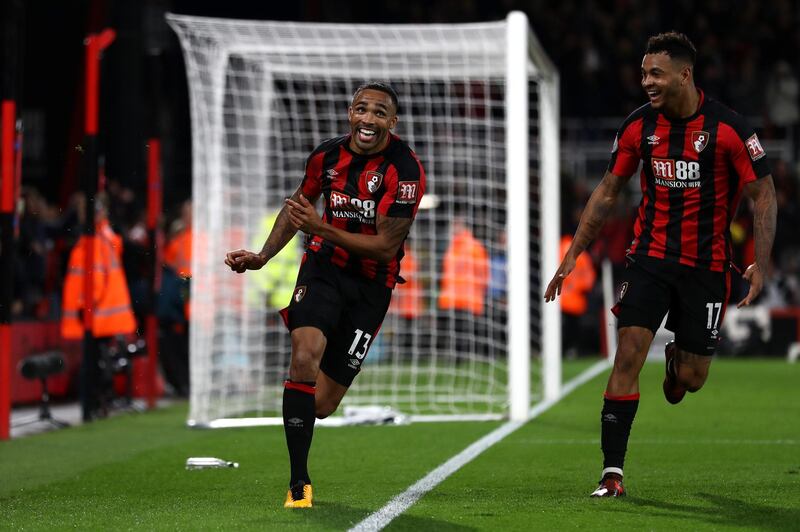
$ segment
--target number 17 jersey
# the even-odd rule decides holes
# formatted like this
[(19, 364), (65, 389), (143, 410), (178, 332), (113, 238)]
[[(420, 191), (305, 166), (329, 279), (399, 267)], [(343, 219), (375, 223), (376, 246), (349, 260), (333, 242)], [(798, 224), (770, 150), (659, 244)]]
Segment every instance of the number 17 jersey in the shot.
[(642, 196), (638, 209), (629, 255), (653, 257), (713, 271), (726, 271), (731, 257), (730, 225), (738, 207), (743, 188), (748, 183), (771, 174), (764, 152), (757, 136), (740, 115), (699, 91), (700, 100), (695, 114), (683, 119), (670, 119), (647, 104), (634, 111), (623, 123), (615, 138), (608, 170), (612, 174), (622, 177), (630, 177), (642, 162), (640, 181)]

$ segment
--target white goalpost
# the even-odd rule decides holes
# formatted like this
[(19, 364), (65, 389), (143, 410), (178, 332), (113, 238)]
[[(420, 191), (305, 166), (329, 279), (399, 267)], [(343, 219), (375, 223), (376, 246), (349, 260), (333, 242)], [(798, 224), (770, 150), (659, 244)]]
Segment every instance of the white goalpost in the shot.
[[(558, 397), (561, 383), (561, 340), (559, 304), (543, 302), (544, 286), (558, 265), (559, 215), (559, 150), (558, 75), (520, 12), (513, 12), (504, 21), (472, 24), (390, 25), (327, 24), (218, 19), (169, 14), (167, 18), (183, 47), (190, 94), (192, 127), (194, 219), (190, 336), (191, 391), (189, 425), (211, 427), (279, 423), (283, 381), (288, 374), (290, 340), (277, 311), (289, 303), (304, 241), (300, 234), (262, 271), (236, 275), (223, 264), (226, 251), (239, 248), (259, 250), (284, 199), (299, 186), (306, 156), (323, 140), (349, 132), (345, 113), (354, 89), (368, 80), (390, 82), (401, 96), (397, 133), (416, 151), (428, 174), (428, 189), (408, 239), (401, 274), (408, 282), (396, 288), (391, 308), (342, 407), (374, 404), (417, 420), (526, 418), (534, 404)], [(442, 299), (443, 266), (455, 233), (465, 228), (475, 243), (470, 254), (455, 261), (460, 277), (477, 286), (484, 299), (480, 308), (458, 309)]]

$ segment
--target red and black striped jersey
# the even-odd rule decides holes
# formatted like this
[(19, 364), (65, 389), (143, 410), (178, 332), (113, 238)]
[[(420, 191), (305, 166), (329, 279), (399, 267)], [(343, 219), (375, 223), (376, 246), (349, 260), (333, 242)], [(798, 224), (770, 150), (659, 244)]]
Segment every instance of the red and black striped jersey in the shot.
[(619, 177), (631, 177), (642, 161), (640, 177), (642, 197), (634, 227), (634, 238), (628, 253), (633, 256), (648, 256), (715, 271), (727, 271), (731, 254), (729, 227), (737, 209), (744, 185), (770, 173), (764, 150), (754, 132), (737, 113), (699, 91), (700, 101), (697, 111), (685, 119), (669, 119), (647, 104), (634, 111), (622, 124), (615, 139), (608, 171)]
[[(396, 135), (390, 134), (389, 144), (382, 152), (369, 155), (357, 154), (349, 148), (350, 135), (329, 139), (318, 146), (307, 159), (301, 193), (313, 199), (322, 193), (324, 205), (323, 221), (345, 231), (370, 235), (377, 234), (376, 221), (377, 215), (401, 218), (415, 218), (427, 182), (424, 170), (414, 151)], [(393, 288), (399, 279), (400, 265), (404, 252), (402, 243), (395, 257), (386, 263), (359, 256), (316, 235), (310, 235), (306, 249), (329, 257), (333, 264), (347, 271), (353, 272)]]

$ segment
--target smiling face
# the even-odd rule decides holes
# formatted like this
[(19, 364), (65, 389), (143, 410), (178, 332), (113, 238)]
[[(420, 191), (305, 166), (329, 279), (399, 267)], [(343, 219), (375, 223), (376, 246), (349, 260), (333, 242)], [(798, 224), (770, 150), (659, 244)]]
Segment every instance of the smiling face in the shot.
[(688, 63), (673, 59), (666, 53), (660, 53), (646, 54), (643, 59), (641, 67), (641, 84), (648, 96), (652, 107), (667, 114), (679, 114), (684, 105), (686, 97), (690, 92), (686, 90), (693, 87), (691, 68)]
[(349, 145), (352, 150), (359, 154), (366, 155), (377, 153), (383, 150), (388, 143), (390, 130), (394, 128), (397, 122), (396, 109), (389, 94), (382, 91), (371, 89), (365, 89), (356, 94), (348, 111), (348, 115), (352, 134)]

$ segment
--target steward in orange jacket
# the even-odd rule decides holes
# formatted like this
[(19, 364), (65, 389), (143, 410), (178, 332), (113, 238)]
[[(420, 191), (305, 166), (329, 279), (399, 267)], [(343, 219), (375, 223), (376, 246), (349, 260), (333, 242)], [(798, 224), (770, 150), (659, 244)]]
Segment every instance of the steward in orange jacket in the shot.
[(482, 243), (473, 236), (469, 229), (461, 223), (456, 223), (452, 240), (444, 256), (443, 271), (438, 302), (439, 308), (443, 310), (459, 310), (468, 312), (476, 316), (483, 315), (486, 293), (490, 274), (488, 253)]
[(420, 316), (424, 310), (423, 303), (423, 288), (419, 278), (417, 261), (407, 242), (404, 248), (404, 254), (401, 273), (406, 282), (396, 286), (390, 306), (389, 311), (406, 319), (414, 319)]
[(191, 278), (192, 238), (192, 229), (190, 227), (182, 230), (170, 240), (166, 247), (164, 261), (169, 266), (182, 278)]
[[(587, 295), (593, 288), (596, 277), (595, 269), (589, 254), (584, 251), (578, 257), (574, 268), (570, 275), (565, 278), (562, 284), (560, 302), (562, 312), (574, 316), (582, 316), (587, 310), (588, 304)], [(560, 245), (560, 256), (562, 260), (572, 242), (572, 236), (566, 235), (561, 238)]]
[[(105, 217), (98, 214), (95, 230), (94, 247), (94, 306), (92, 331), (95, 338), (99, 338), (136, 332), (136, 323), (131, 308), (128, 286), (121, 264), (122, 242), (120, 237), (114, 233)], [(84, 291), (83, 281), (84, 269), (85, 237), (81, 237), (71, 252), (63, 291), (61, 332), (64, 339), (82, 339), (84, 335), (82, 316)]]
[(192, 205), (191, 201), (185, 201), (181, 208), (181, 219), (182, 229), (174, 235), (166, 245), (164, 255), (164, 261), (166, 265), (173, 269), (176, 274), (183, 278), (191, 278), (192, 244)]

